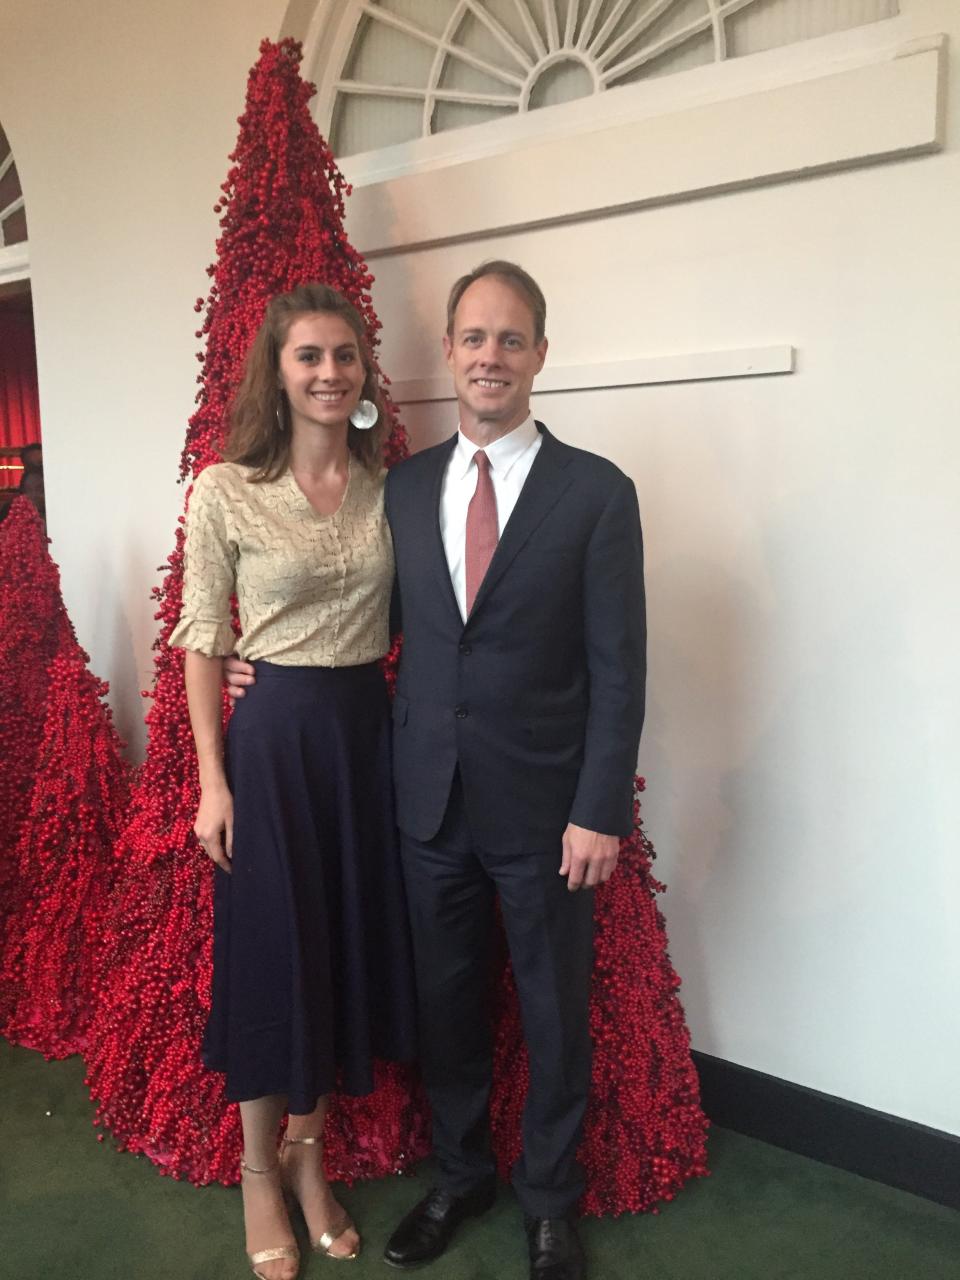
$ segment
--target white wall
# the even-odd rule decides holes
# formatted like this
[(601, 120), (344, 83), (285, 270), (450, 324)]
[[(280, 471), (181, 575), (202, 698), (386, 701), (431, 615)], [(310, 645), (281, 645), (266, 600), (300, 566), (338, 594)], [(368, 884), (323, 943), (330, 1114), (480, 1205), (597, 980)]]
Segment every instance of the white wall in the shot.
[[(960, 11), (953, 3), (919, 3), (896, 30), (952, 33), (948, 143), (945, 153), (632, 213), (379, 258), (374, 300), (384, 325), (384, 365), (394, 378), (434, 378), (443, 371), (438, 345), (425, 352), (420, 335), (441, 330), (445, 290), (456, 275), (489, 256), (519, 259), (546, 287), (551, 362), (564, 365), (787, 342), (798, 348), (798, 372), (784, 377), (544, 395), (535, 408), (562, 438), (613, 457), (637, 482), (646, 529), (650, 628), (650, 710), (639, 762), (649, 784), (644, 814), (669, 888), (665, 913), (697, 1049), (932, 1126), (958, 1133), (960, 832), (960, 681), (956, 656), (960, 597), (960, 323), (958, 102)], [(419, 441), (436, 440), (452, 426), (452, 405), (412, 406), (406, 416)], [(570, 145), (570, 173), (581, 171), (577, 145)], [(452, 184), (451, 206), (470, 197)]]
[(110, 681), (118, 726), (136, 753), (143, 749), (141, 689), (150, 686), (155, 606), (148, 595), (170, 550), (184, 495), (174, 482), (196, 385), (194, 301), (206, 293), (217, 228), (212, 209), (237, 132), (247, 73), (263, 36), (277, 37), (285, 0), (164, 0), (163, 5), (125, 0), (77, 0), (55, 5), (5, 0), (0, 47), (0, 118), (13, 149), (24, 190), (29, 226), (49, 525), (53, 555), (61, 566), (66, 605), (97, 673)]
[[(374, 299), (385, 325), (384, 366), (395, 379), (437, 376), (443, 365), (421, 335), (440, 330), (445, 289), (456, 274), (493, 253), (519, 258), (547, 287), (552, 361), (563, 364), (788, 341), (798, 347), (798, 372), (786, 377), (544, 396), (536, 408), (563, 438), (610, 455), (636, 479), (646, 523), (651, 631), (650, 711), (640, 764), (649, 781), (646, 818), (669, 889), (665, 910), (697, 1048), (927, 1124), (960, 1133), (954, 1062), (958, 1061), (958, 674), (958, 347), (960, 160), (957, 149), (960, 12), (950, 0), (903, 0), (903, 31), (951, 33), (948, 147), (943, 154), (595, 220), (378, 259)], [(154, 628), (148, 590), (169, 550), (182, 495), (172, 481), (195, 388), (193, 299), (205, 292), (215, 233), (214, 203), (259, 38), (280, 30), (282, 0), (169, 0), (164, 6), (83, 0), (52, 7), (6, 0), (0, 63), (0, 116), (16, 153), (30, 220), (51, 531), (69, 609), (97, 672), (111, 681), (121, 729), (135, 735)], [(444, 405), (407, 415), (419, 439), (433, 438), (454, 425)]]

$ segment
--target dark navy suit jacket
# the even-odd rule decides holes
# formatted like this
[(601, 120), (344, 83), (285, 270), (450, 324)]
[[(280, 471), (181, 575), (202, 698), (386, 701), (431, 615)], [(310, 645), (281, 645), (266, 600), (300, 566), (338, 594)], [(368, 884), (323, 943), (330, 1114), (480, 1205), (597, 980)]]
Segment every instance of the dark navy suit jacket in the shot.
[(632, 785), (644, 712), (645, 624), (641, 527), (633, 482), (608, 460), (561, 443), (538, 422), (543, 440), (465, 625), (459, 612), (441, 539), (439, 509), (443, 476), (457, 437), (413, 456), (388, 472), (385, 507), (394, 539), (403, 647), (394, 706), (394, 757), (399, 826), (416, 840), (432, 839), (441, 824), (458, 764), (472, 835), (479, 846), (506, 853), (556, 848), (567, 822), (607, 834), (627, 835), (632, 828)]

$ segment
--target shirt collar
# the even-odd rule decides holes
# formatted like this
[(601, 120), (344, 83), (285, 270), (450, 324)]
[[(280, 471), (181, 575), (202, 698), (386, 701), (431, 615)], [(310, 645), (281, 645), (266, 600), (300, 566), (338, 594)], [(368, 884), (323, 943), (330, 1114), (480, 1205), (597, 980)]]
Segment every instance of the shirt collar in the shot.
[[(524, 421), (511, 431), (484, 448), (492, 470), (504, 479), (513, 466), (540, 437), (532, 412)], [(457, 444), (450, 463), (451, 474), (458, 479), (464, 478), (472, 467), (474, 456), (479, 447), (458, 431)]]

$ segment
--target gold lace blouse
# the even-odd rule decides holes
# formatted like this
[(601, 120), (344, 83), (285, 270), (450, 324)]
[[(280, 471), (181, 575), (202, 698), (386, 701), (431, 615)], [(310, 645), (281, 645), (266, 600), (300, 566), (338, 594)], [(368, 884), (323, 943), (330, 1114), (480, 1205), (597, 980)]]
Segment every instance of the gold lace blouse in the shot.
[[(347, 485), (339, 510), (328, 516), (317, 515), (289, 469), (273, 482), (249, 483), (250, 468), (231, 462), (206, 467), (194, 485), (187, 512), (183, 601), (180, 617), (169, 644), (216, 657), (236, 651), (245, 660), (265, 659), (275, 664), (336, 667), (358, 665), (381, 658), (389, 645), (388, 613), (394, 566), (392, 545), (383, 510), (383, 474), (374, 475), (352, 457)], [(242, 636), (236, 640), (230, 622), (230, 596), (236, 592)]]

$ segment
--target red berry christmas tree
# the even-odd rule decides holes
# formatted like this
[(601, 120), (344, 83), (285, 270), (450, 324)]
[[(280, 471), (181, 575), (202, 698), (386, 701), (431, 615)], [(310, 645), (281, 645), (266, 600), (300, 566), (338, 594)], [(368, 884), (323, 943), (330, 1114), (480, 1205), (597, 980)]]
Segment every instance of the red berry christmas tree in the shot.
[(84, 1051), (103, 970), (101, 955), (102, 926), (116, 869), (113, 848), (129, 798), (129, 770), (123, 759), (121, 743), (104, 700), (108, 687), (88, 670), (87, 657), (71, 633), (49, 667), (46, 713), (27, 819), (22, 827), (16, 861), (19, 884), (27, 889), (16, 917), (9, 920), (1, 970), (18, 994), (3, 1029), (6, 1038), (55, 1058)]
[(15, 499), (0, 529), (0, 929), (8, 916), (17, 916), (31, 888), (17, 884), (16, 853), (20, 832), (29, 812), (29, 794), (42, 732), (49, 666), (59, 646), (66, 621), (61, 602), (58, 572), (48, 553), (46, 535), (36, 509), (26, 498)]
[[(237, 1180), (240, 1137), (237, 1108), (225, 1104), (220, 1077), (203, 1069), (198, 1049), (210, 1002), (212, 867), (191, 832), (198, 801), (195, 755), (182, 676), (182, 654), (166, 645), (182, 607), (183, 521), (157, 597), (159, 622), (147, 757), (116, 850), (124, 868), (106, 927), (105, 976), (95, 1036), (87, 1057), (90, 1087), (102, 1121), (124, 1147), (148, 1154), (163, 1170), (198, 1182)], [(260, 58), (250, 73), (237, 146), (215, 211), (221, 214), (216, 263), (199, 338), (206, 337), (197, 409), (190, 421), (180, 475), (192, 479), (221, 457), (228, 403), (239, 381), (244, 359), (270, 298), (304, 281), (321, 280), (348, 296), (364, 317), (371, 348), (376, 349), (378, 325), (368, 291), (373, 278), (346, 238), (342, 224), (345, 183), (307, 110), (313, 89), (299, 77), (300, 45), (288, 40), (261, 44)], [(376, 1093), (364, 1099), (338, 1099), (328, 1119), (325, 1152), (330, 1175), (352, 1177), (385, 1174), (426, 1148), (427, 1127), (422, 1108), (414, 1102), (410, 1073), (384, 1063)], [(392, 427), (388, 463), (406, 454), (406, 436), (388, 399)]]
[(108, 688), (88, 671), (86, 655), (77, 642), (61, 599), (58, 570), (50, 557), (40, 520), (26, 500), (19, 500), (0, 532), (0, 661), (5, 697), (4, 727), (13, 734), (2, 741), (4, 803), (8, 803), (11, 780), (18, 783), (18, 822), (4, 823), (4, 831), (16, 833), (16, 843), (4, 849), (7, 883), (3, 897), (9, 908), (0, 954), (0, 1029), (8, 1039), (55, 1057), (82, 1051), (95, 1004), (99, 973), (100, 926), (115, 870), (113, 845), (129, 796), (129, 774), (104, 696)]

